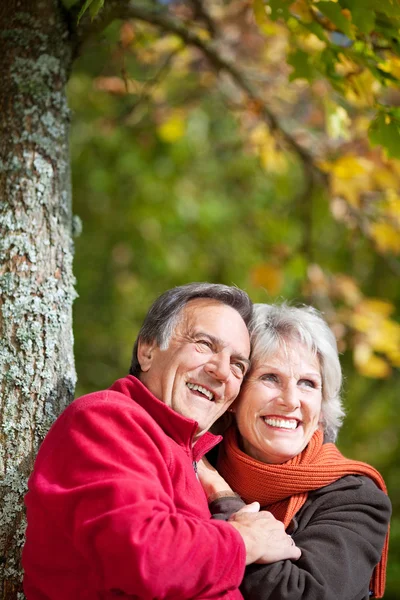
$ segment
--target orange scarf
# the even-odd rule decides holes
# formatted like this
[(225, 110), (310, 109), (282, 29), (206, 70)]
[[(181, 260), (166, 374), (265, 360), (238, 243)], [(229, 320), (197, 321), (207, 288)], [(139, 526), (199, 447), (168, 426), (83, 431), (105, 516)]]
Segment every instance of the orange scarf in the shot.
[[(369, 476), (381, 490), (387, 493), (384, 481), (378, 471), (366, 463), (345, 458), (333, 443), (323, 443), (323, 431), (317, 430), (306, 447), (300, 454), (283, 464), (267, 464), (252, 458), (239, 449), (237, 439), (237, 429), (233, 426), (225, 433), (218, 465), (219, 472), (233, 489), (247, 503), (257, 501), (287, 527), (294, 516), (306, 502), (309, 492), (326, 486), (347, 475), (353, 474)], [(385, 541), (380, 562), (375, 568), (371, 581), (371, 587), (376, 598), (382, 598), (385, 588), (389, 533), (388, 531)]]

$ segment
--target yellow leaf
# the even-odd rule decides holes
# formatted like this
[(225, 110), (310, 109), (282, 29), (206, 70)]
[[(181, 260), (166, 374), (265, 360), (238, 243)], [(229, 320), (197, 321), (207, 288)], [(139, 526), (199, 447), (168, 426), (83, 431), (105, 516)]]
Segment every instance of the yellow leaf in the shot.
[(367, 174), (371, 166), (368, 160), (355, 156), (351, 154), (348, 154), (341, 157), (331, 164), (330, 170), (336, 177), (347, 180), (352, 179), (357, 176), (363, 175)]
[(268, 12), (270, 12), (270, 7), (265, 4), (263, 0), (253, 0), (253, 10), (256, 22), (260, 30), (264, 33), (269, 36), (273, 36), (276, 32), (276, 25), (268, 17)]
[(270, 263), (264, 263), (256, 266), (252, 269), (250, 274), (253, 285), (257, 287), (264, 287), (271, 296), (276, 296), (281, 291), (284, 280), (283, 272), (281, 268)]
[(394, 306), (390, 302), (373, 298), (368, 298), (363, 300), (357, 305), (356, 309), (351, 318), (350, 323), (356, 330), (365, 334), (364, 338), (371, 350), (388, 355), (395, 352), (400, 351), (400, 325), (396, 322), (387, 318), (394, 312)]
[(358, 308), (361, 312), (372, 313), (385, 317), (390, 316), (394, 311), (395, 307), (391, 302), (377, 298), (364, 298)]
[(357, 63), (353, 62), (349, 57), (344, 55), (343, 53), (339, 53), (338, 56), (339, 60), (335, 66), (335, 71), (340, 75), (346, 77), (350, 75), (353, 75), (359, 71), (359, 67), (358, 67)]
[[(293, 14), (301, 18), (303, 23), (311, 23), (313, 20), (313, 15), (306, 1), (304, 0), (296, 0), (290, 5), (289, 9)], [(317, 40), (316, 36), (314, 36)]]
[(345, 198), (352, 206), (360, 207), (360, 195), (364, 192), (371, 190), (371, 176), (375, 165), (370, 161), (362, 157), (358, 157), (352, 154), (347, 154), (332, 162), (323, 161), (319, 164), (323, 170), (332, 174), (331, 179), (331, 188), (332, 196)]
[(364, 342), (359, 342), (354, 349), (354, 362), (359, 372), (366, 377), (375, 378), (386, 378), (391, 374), (391, 369), (388, 363), (382, 358), (374, 354), (370, 346)]
[(373, 179), (376, 184), (383, 190), (387, 190), (388, 193), (393, 191), (399, 184), (399, 180), (397, 176), (390, 169), (384, 168), (375, 168), (372, 174)]
[(359, 73), (352, 75), (350, 74), (347, 78), (348, 86), (345, 92), (345, 95), (348, 101), (359, 108), (366, 107), (371, 107), (375, 106), (377, 94), (381, 91), (381, 85), (368, 69)]
[(400, 349), (392, 352), (390, 352), (388, 353), (388, 357), (391, 362), (393, 366), (400, 368)]
[(161, 139), (166, 142), (171, 143), (176, 141), (184, 136), (186, 128), (186, 122), (182, 112), (180, 111), (173, 111), (169, 116), (158, 128), (158, 134)]
[(372, 327), (370, 331), (367, 333), (367, 337), (371, 345), (375, 351), (381, 352), (387, 355), (394, 352), (400, 351), (400, 326), (392, 320), (383, 320), (378, 326)]
[(263, 123), (258, 123), (252, 130), (249, 136), (250, 142), (255, 146), (259, 146), (265, 143), (270, 141), (271, 135), (267, 126)]
[(351, 318), (351, 324), (356, 330), (360, 332), (365, 333), (372, 327), (374, 322), (372, 316), (358, 313), (354, 313)]
[(271, 134), (267, 126), (261, 123), (256, 126), (252, 131), (250, 135), (250, 141), (256, 153), (258, 153), (262, 167), (268, 172), (273, 173), (282, 173), (286, 171), (287, 167), (287, 161), (284, 153), (277, 148), (275, 139)]
[[(327, 44), (315, 35), (313, 34), (307, 34), (307, 35), (299, 37), (298, 38), (299, 47), (306, 52), (313, 53), (320, 53), (325, 49)], [(304, 23), (304, 18), (303, 21)]]
[(287, 166), (287, 161), (285, 155), (275, 147), (275, 144), (271, 145), (265, 145), (260, 148), (260, 161), (263, 168), (269, 173), (274, 173), (281, 174), (286, 172)]
[(392, 189), (388, 189), (386, 195), (386, 199), (383, 205), (383, 210), (386, 215), (393, 220), (394, 223), (400, 227), (400, 196)]
[(400, 231), (396, 229), (388, 223), (374, 223), (370, 225), (370, 229), (371, 235), (375, 241), (378, 251), (383, 252), (381, 253), (391, 252), (395, 254), (400, 254)]
[(398, 79), (400, 79), (400, 59), (396, 57), (392, 57), (390, 58), (389, 58), (385, 61), (378, 64), (378, 67), (384, 71), (391, 74)]

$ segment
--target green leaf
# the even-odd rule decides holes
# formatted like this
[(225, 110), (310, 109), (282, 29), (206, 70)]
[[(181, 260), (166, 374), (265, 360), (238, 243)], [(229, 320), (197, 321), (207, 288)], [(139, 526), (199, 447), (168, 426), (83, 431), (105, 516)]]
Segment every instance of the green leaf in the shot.
[(335, 2), (318, 2), (318, 10), (324, 14), (339, 30), (351, 39), (354, 39), (354, 34), (352, 30), (350, 21), (345, 17), (339, 4)]
[(78, 23), (86, 11), (89, 9), (92, 20), (94, 19), (103, 6), (104, 4), (104, 0), (86, 0), (80, 11), (78, 15), (78, 20), (77, 18)]
[(400, 120), (394, 116), (380, 112), (371, 125), (368, 133), (370, 142), (373, 146), (380, 145), (385, 149), (388, 155), (393, 158), (400, 158)]
[(270, 12), (271, 19), (276, 20), (282, 18), (286, 20), (290, 18), (291, 14), (290, 15), (289, 9), (291, 2), (288, 2), (288, 0), (269, 0), (268, 5), (270, 9), (271, 13)]
[(301, 50), (296, 50), (296, 51), (288, 55), (288, 64), (293, 67), (293, 71), (290, 75), (289, 79), (292, 81), (295, 79), (305, 79), (311, 82), (314, 78), (314, 70), (310, 62), (310, 58), (309, 54)]
[(375, 15), (374, 11), (369, 9), (364, 6), (357, 4), (351, 10), (352, 20), (355, 26), (363, 33), (367, 35), (372, 31), (375, 25)]
[(376, 15), (372, 4), (373, 0), (363, 0), (361, 3), (360, 0), (340, 0), (341, 7), (349, 10), (351, 14), (353, 24), (363, 33), (367, 36), (372, 31), (375, 25)]
[(369, 8), (370, 10), (374, 10), (391, 18), (400, 18), (400, 4), (395, 0), (368, 0)]
[(95, 18), (103, 6), (105, 0), (93, 0), (90, 5), (89, 9), (91, 16), (92, 20)]

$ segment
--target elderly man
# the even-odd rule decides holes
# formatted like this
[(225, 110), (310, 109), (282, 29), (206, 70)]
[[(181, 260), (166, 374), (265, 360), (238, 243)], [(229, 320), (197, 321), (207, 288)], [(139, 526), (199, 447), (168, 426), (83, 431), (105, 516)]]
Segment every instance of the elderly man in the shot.
[(134, 599), (241, 599), (238, 589), (246, 564), (299, 557), (300, 552), (284, 532), (283, 526), (268, 513), (257, 512), (259, 507), (250, 506), (237, 513), (231, 523), (211, 520), (205, 495), (196, 477), (196, 462), (220, 440), (206, 431), (235, 399), (248, 368), (250, 349), (247, 324), (251, 315), (251, 302), (245, 293), (236, 288), (202, 283), (178, 287), (164, 293), (151, 307), (135, 343), (130, 375), (117, 381), (107, 390), (90, 394), (74, 401), (57, 420), (46, 437), (39, 451), (26, 498), (28, 525), (23, 558), (25, 573), (24, 588), (28, 600), (105, 600), (122, 597)]

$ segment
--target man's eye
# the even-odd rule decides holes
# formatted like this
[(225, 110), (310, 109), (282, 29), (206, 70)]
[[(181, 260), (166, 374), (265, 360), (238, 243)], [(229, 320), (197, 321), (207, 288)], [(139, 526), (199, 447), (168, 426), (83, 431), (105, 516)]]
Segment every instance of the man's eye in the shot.
[(196, 340), (196, 343), (211, 349), (212, 348), (212, 344), (209, 340), (201, 339), (200, 340)]
[(233, 367), (243, 375), (246, 373), (246, 366), (244, 363), (240, 362), (236, 362), (232, 363)]

